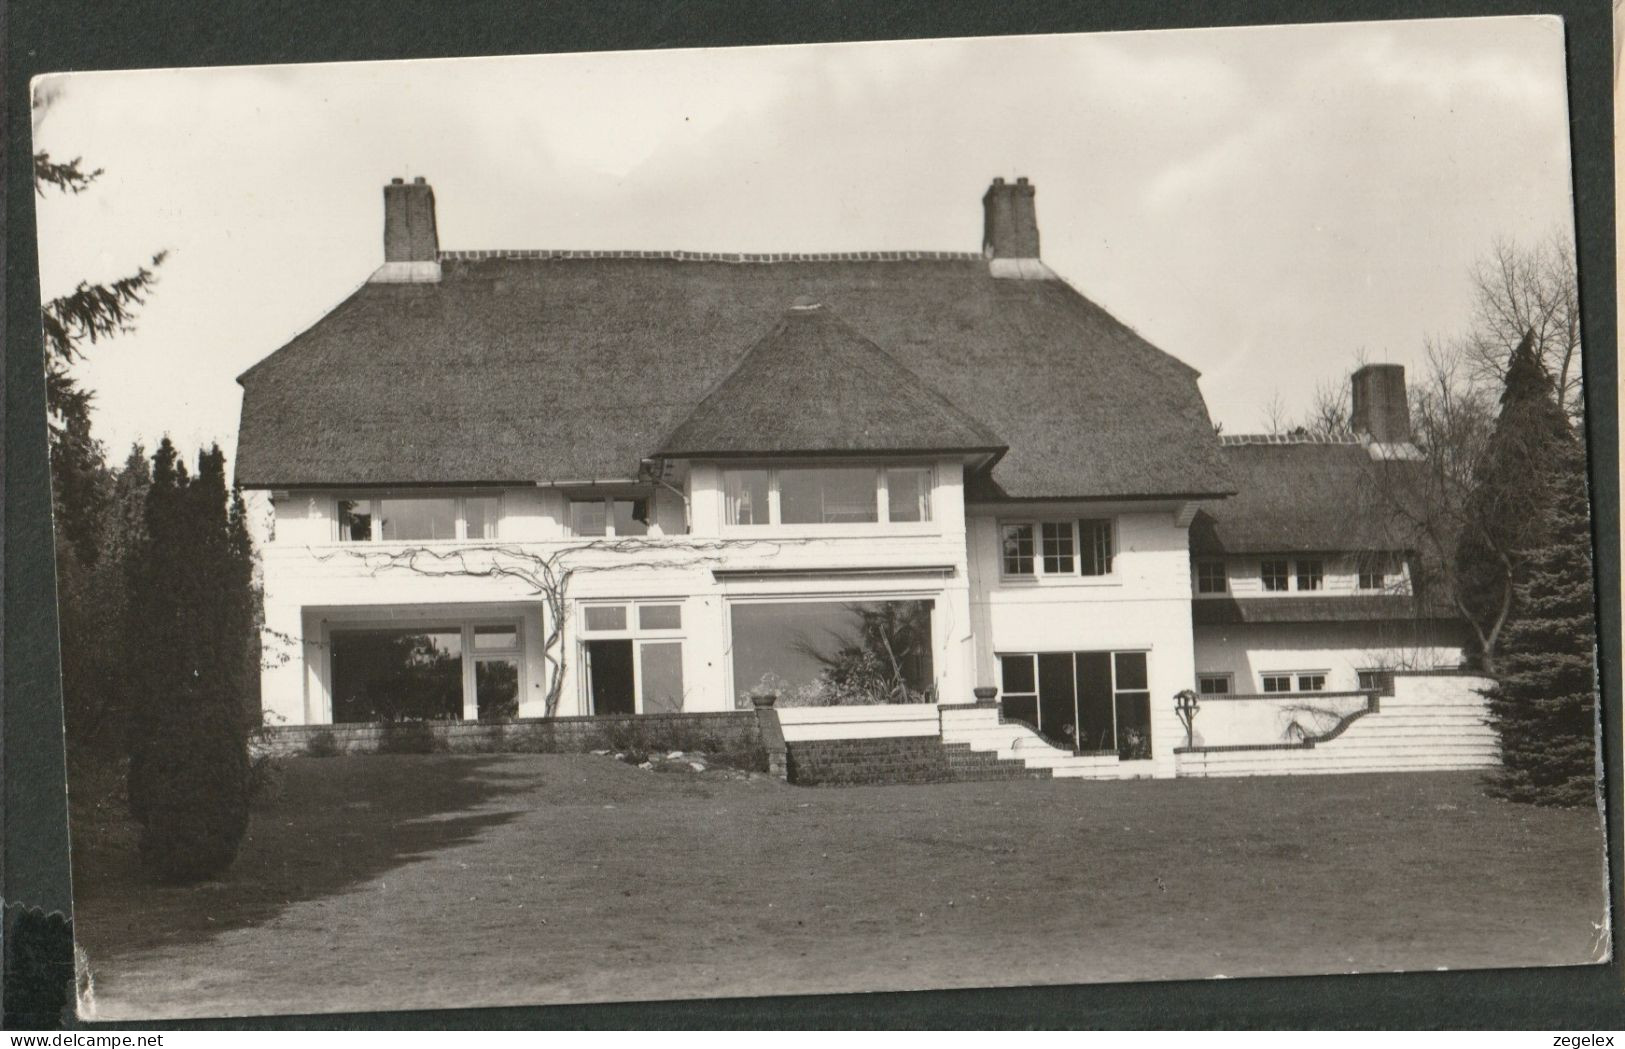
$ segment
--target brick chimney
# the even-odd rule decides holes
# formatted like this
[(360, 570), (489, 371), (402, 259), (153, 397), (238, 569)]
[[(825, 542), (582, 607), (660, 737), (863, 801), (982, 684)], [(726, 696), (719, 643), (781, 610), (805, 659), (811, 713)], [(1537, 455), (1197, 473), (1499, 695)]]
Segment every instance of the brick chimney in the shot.
[(984, 233), (983, 254), (989, 259), (1039, 258), (1039, 239), (1035, 207), (1035, 188), (1026, 177), (1019, 177), (1013, 185), (1008, 183), (1001, 177), (994, 179), (984, 196)]
[(1369, 436), (1372, 442), (1382, 445), (1406, 445), (1412, 440), (1404, 367), (1398, 364), (1369, 364), (1355, 372), (1352, 379), (1352, 400), (1351, 427), (1356, 434)]
[(441, 278), (434, 192), (424, 177), (418, 176), (409, 184), (402, 178), (394, 178), (384, 188), (384, 265), (372, 275), (371, 281), (386, 283), (433, 283)]

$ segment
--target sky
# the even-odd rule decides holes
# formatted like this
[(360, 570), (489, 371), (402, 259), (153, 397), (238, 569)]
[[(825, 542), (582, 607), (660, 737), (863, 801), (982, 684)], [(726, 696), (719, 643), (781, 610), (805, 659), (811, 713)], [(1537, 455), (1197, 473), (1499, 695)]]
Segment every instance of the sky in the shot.
[(442, 249), (521, 248), (685, 249), (709, 251), (980, 250), (982, 193), (994, 175), (1034, 181), (1044, 261), (1061, 276), (1158, 346), (1198, 369), (1211, 416), (1230, 433), (1262, 431), (1273, 398), (1296, 414), (1325, 382), (1344, 382), (1358, 355), (1420, 368), (1425, 338), (1461, 332), (1471, 313), (1467, 268), (1499, 238), (1573, 237), (1561, 20), (1522, 17), (365, 63), (77, 73), (36, 80), (35, 147), (105, 171), (85, 194), (38, 198), (42, 294), (128, 274), (160, 249), (170, 253), (133, 331), (92, 348), (78, 375), (96, 393), (95, 429), (115, 458), (168, 432), (185, 451), (216, 440), (233, 455), (240, 402), (236, 376), (332, 310), (382, 262), (382, 190), (391, 177), (426, 176), (436, 191)]

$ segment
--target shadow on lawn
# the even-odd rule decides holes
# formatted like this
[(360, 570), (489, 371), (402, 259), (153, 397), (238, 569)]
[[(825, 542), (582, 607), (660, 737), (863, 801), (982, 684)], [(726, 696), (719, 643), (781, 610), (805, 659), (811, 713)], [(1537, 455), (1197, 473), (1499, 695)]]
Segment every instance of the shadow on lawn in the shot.
[(501, 757), (380, 755), (361, 758), (289, 759), (279, 798), (253, 813), (248, 835), (231, 870), (222, 880), (189, 887), (158, 886), (145, 878), (138, 864), (133, 826), (74, 829), (75, 937), (97, 962), (117, 953), (199, 942), (226, 931), (263, 923), (294, 903), (340, 894), (414, 860), (469, 841), (485, 830), (511, 821), (520, 811), (471, 811), (496, 798), (525, 792), (539, 784), (537, 776), (503, 771)]

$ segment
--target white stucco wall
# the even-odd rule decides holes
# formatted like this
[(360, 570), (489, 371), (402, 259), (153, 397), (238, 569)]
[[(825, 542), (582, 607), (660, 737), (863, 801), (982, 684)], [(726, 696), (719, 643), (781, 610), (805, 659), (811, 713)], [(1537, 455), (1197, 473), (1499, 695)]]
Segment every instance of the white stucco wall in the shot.
[[(586, 714), (586, 690), (580, 655), (579, 607), (591, 602), (658, 600), (683, 604), (684, 710), (726, 710), (743, 699), (733, 695), (729, 608), (741, 601), (925, 598), (935, 602), (933, 663), (939, 695), (968, 699), (974, 682), (961, 467), (955, 459), (936, 462), (931, 521), (917, 524), (745, 529), (723, 527), (719, 470), (702, 465), (678, 480), (687, 496), (661, 488), (655, 496), (656, 526), (637, 552), (600, 553), (584, 548), (595, 541), (568, 536), (565, 494), (551, 489), (509, 489), (503, 493), (497, 543), (511, 554), (492, 553), (490, 542), (337, 543), (334, 524), (335, 492), (279, 492), (259, 539), (268, 637), (262, 704), (272, 719), (287, 724), (322, 723), (331, 719), (326, 646), (329, 631), (348, 625), (425, 625), (516, 617), (523, 625), (520, 716), (544, 716), (549, 669), (541, 653), (548, 626), (542, 596), (522, 578), (479, 575), (497, 565), (522, 565), (526, 555), (545, 558), (565, 549), (579, 569), (567, 587), (571, 608), (562, 649), (567, 665), (557, 715)], [(418, 568), (383, 565), (387, 556), (418, 550)], [(692, 516), (693, 533), (684, 535), (685, 516)]]
[[(1184, 733), (1173, 711), (1172, 695), (1194, 685), (1188, 529), (1178, 523), (1178, 505), (1109, 507), (1092, 504), (1061, 504), (993, 510), (972, 507), (967, 520), (976, 683), (1003, 687), (997, 655), (1009, 653), (1099, 651), (1146, 651), (1152, 725), (1153, 774), (1173, 775), (1173, 749), (1183, 743)], [(1116, 517), (1116, 549), (1111, 576), (1007, 580), (1001, 574), (1000, 521), (1078, 517)]]
[(1327, 674), (1326, 689), (1333, 692), (1358, 689), (1358, 671), (1370, 669), (1445, 670), (1459, 665), (1463, 654), (1459, 641), (1440, 628), (1417, 634), (1415, 625), (1389, 622), (1346, 622), (1342, 623), (1250, 624), (1227, 626), (1199, 626), (1194, 629), (1196, 674), (1231, 673), (1234, 694), (1255, 694), (1262, 691), (1261, 674), (1315, 672)]

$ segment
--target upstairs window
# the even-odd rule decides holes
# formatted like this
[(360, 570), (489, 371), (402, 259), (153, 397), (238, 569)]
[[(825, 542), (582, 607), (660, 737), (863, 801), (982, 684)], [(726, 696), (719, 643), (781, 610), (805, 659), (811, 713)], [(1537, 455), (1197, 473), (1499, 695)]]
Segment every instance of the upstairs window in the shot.
[(1264, 590), (1274, 592), (1283, 592), (1289, 590), (1290, 562), (1283, 560), (1267, 560), (1261, 562), (1260, 576)]
[(1311, 674), (1301, 674), (1297, 675), (1298, 690), (1302, 692), (1323, 691), (1326, 685), (1326, 673), (1313, 673)]
[(1001, 526), (1002, 571), (1005, 576), (1106, 576), (1112, 573), (1114, 554), (1114, 522), (1110, 519), (1083, 519), (1079, 520), (1007, 522)]
[(1112, 521), (1108, 519), (1083, 519), (1078, 522), (1080, 535), (1081, 573), (1087, 576), (1101, 576), (1111, 574), (1114, 554)]
[(337, 539), (342, 542), (433, 542), (438, 541), (496, 539), (500, 513), (500, 497), (492, 495), (459, 497), (390, 497), (337, 500)]
[(1203, 594), (1222, 594), (1227, 592), (1227, 583), (1225, 567), (1223, 561), (1199, 561), (1196, 567), (1197, 579), (1197, 592)]
[(723, 471), (724, 520), (728, 526), (873, 524), (880, 523), (921, 523), (931, 521), (932, 470), (928, 467), (888, 467), (841, 465), (727, 469)]
[(1290, 674), (1263, 674), (1261, 678), (1262, 692), (1267, 693), (1283, 693), (1292, 691), (1292, 679)]
[(1229, 695), (1232, 691), (1232, 678), (1230, 674), (1224, 673), (1198, 674), (1198, 692), (1202, 695)]
[(604, 536), (608, 537), (647, 536), (651, 516), (652, 500), (605, 498), (601, 499), (571, 499), (569, 504), (571, 533), (576, 536), (589, 537)]
[(1296, 562), (1297, 589), (1301, 591), (1312, 591), (1324, 589), (1324, 563), (1320, 560), (1300, 560)]
[(1012, 524), (1003, 526), (1002, 544), (1003, 556), (1003, 570), (1006, 575), (1032, 575), (1034, 571), (1034, 526), (1030, 524)]
[(1387, 669), (1358, 670), (1358, 688), (1364, 691), (1375, 691), (1384, 696), (1393, 696), (1395, 687), (1394, 678), (1394, 671)]
[(1385, 574), (1379, 570), (1362, 570), (1358, 574), (1358, 589), (1366, 591), (1378, 591), (1386, 589), (1387, 583)]

